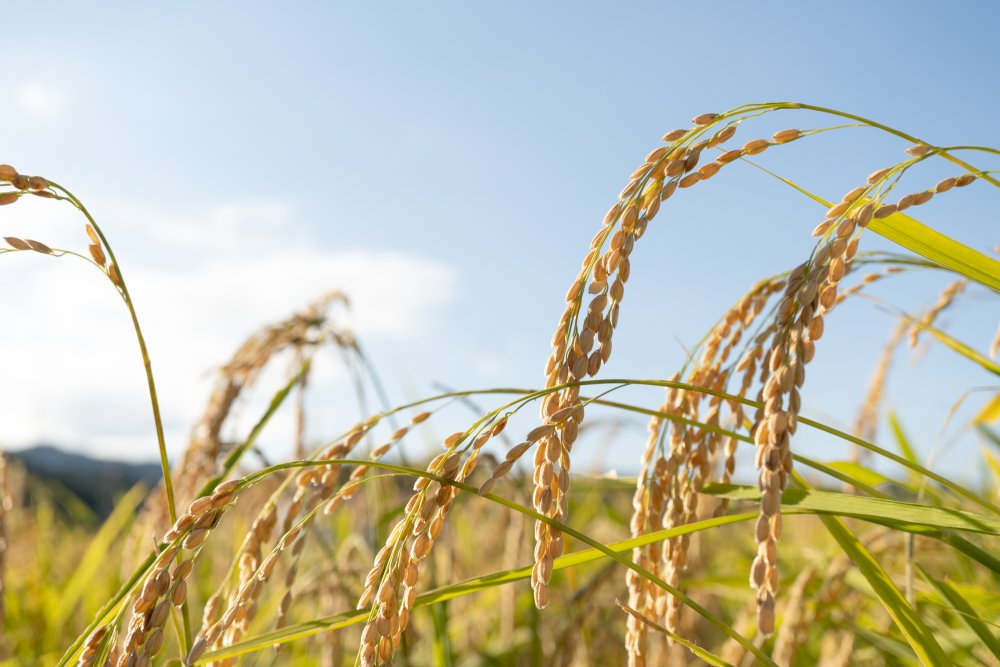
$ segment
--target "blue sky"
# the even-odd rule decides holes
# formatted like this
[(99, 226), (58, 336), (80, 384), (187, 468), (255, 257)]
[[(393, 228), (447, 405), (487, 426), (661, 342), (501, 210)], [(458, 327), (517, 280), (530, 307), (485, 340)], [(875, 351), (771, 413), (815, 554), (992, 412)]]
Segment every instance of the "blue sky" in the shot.
[[(170, 448), (178, 452), (208, 390), (210, 372), (249, 331), (336, 287), (353, 294), (356, 325), (397, 401), (433, 393), (434, 382), (461, 388), (540, 385), (548, 340), (587, 244), (630, 173), (666, 130), (684, 126), (692, 116), (750, 102), (792, 100), (836, 107), (888, 123), (934, 143), (999, 145), (996, 31), (1000, 12), (993, 2), (970, 2), (949, 10), (931, 2), (737, 3), (299, 3), (105, 3), (53, 2), (42, 15), (25, 5), (6, 8), (4, 45), (9, 58), (0, 110), (0, 161), (50, 177), (79, 194), (103, 223), (130, 280), (161, 380)], [(7, 255), (1, 264), (7, 347), (0, 440), (16, 448), (44, 438), (98, 454), (145, 458), (154, 455), (141, 371), (122, 307), (97, 273), (71, 261)], [(671, 200), (637, 250), (608, 377), (668, 377), (711, 322), (758, 278), (791, 267), (808, 254), (821, 209), (748, 166), (738, 165), (710, 183)], [(830, 323), (806, 385), (806, 412), (849, 425), (893, 319), (866, 302), (846, 306)], [(854, 187), (871, 171), (900, 159), (905, 143), (855, 128), (817, 137), (762, 156), (760, 161), (831, 199)], [(986, 373), (932, 347), (925, 355), (901, 354), (889, 395), (925, 451), (938, 439), (949, 409), (967, 387), (996, 384)], [(998, 242), (997, 191), (979, 183), (921, 208), (919, 218), (986, 252)], [(82, 245), (76, 218), (46, 201), (0, 209), (4, 233)], [(973, 289), (943, 320), (962, 339), (984, 350), (1000, 318), (997, 298)], [(898, 279), (872, 293), (912, 309), (930, 306), (945, 276)], [(798, 111), (765, 119), (738, 134), (743, 141), (792, 125), (804, 129), (833, 124), (827, 119)], [(617, 446), (606, 466), (629, 470), (641, 445), (641, 430)], [(333, 407), (314, 422), (318, 438), (355, 415)], [(934, 163), (913, 176), (920, 190), (955, 170)], [(961, 410), (949, 433), (984, 399), (980, 393)], [(333, 395), (344, 387), (333, 366), (326, 375)], [(889, 247), (872, 236), (863, 248)], [(658, 392), (636, 397), (658, 405)], [(959, 445), (974, 453), (974, 438)]]

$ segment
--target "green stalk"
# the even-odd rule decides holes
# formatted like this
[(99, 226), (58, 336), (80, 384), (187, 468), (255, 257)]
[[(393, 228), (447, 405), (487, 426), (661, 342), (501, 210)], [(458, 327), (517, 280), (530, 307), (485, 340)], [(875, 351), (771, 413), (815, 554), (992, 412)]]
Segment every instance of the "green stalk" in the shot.
[(111, 247), (99, 226), (87, 209), (71, 192), (56, 183), (48, 181), (52, 187), (64, 193), (68, 199), (86, 218), (100, 238), (107, 252), (110, 265), (115, 267), (119, 279), (118, 286), (123, 300), (129, 312), (139, 346), (147, 381), (157, 439), (169, 515), (172, 524), (177, 520), (172, 481), (167, 454), (162, 421), (150, 357), (131, 297), (120, 266)]
[[(801, 103), (787, 102), (763, 104), (774, 109), (805, 109), (837, 116), (853, 120), (894, 135), (907, 141), (917, 144), (931, 146), (928, 143), (904, 132), (861, 116), (825, 107)], [(954, 164), (970, 172), (978, 174), (982, 178), (996, 187), (1000, 187), (1000, 182), (985, 172), (976, 168), (962, 160), (953, 156), (945, 149), (941, 149), (939, 154)], [(975, 149), (977, 147), (954, 147), (964, 149), (971, 148)]]

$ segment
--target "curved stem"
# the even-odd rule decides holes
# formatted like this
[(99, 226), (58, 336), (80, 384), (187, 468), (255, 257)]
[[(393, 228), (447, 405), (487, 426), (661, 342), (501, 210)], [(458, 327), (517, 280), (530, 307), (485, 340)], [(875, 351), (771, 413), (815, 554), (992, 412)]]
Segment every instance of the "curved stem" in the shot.
[[(915, 144), (930, 145), (926, 142), (906, 133), (864, 117), (830, 108), (802, 103), (792, 102), (769, 103), (761, 106), (777, 109), (804, 109), (837, 116), (850, 119), (884, 131), (906, 140)], [(1000, 181), (960, 159), (950, 154), (947, 149), (942, 149), (939, 154), (944, 158), (968, 171), (975, 173), (988, 182), (995, 186), (1000, 188)], [(952, 149), (978, 149), (978, 147), (955, 147)]]
[(82, 213), (100, 238), (107, 252), (110, 266), (116, 267), (119, 291), (129, 312), (139, 347), (147, 380), (148, 388), (156, 433), (168, 510), (171, 523), (175, 523), (177, 518), (171, 474), (167, 454), (162, 420), (150, 356), (137, 316), (136, 312), (119, 264), (111, 247), (99, 226), (84, 205), (67, 189), (49, 180), (51, 187), (64, 193), (69, 201)]

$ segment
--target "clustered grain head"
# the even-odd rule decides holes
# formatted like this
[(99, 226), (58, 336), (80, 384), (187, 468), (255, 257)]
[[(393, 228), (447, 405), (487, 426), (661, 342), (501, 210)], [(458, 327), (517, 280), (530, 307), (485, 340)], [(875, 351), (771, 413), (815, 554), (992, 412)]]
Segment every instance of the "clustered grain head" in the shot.
[[(223, 513), (234, 503), (239, 492), (240, 480), (234, 480), (219, 485), (213, 493), (194, 500), (162, 538), (163, 547), (132, 599), (132, 612), (124, 630), (124, 636), (114, 649), (115, 660), (108, 662), (113, 667), (148, 667), (163, 645), (166, 621), (173, 607), (180, 607), (187, 600), (187, 581), (196, 559), (209, 535), (218, 523)], [(93, 633), (85, 645), (79, 665), (92, 665), (99, 654), (97, 649), (106, 638), (110, 626), (104, 626)]]
[(506, 421), (502, 418), (493, 423), (494, 428), (484, 427), (476, 433), (457, 432), (444, 439), (442, 452), (432, 459), (425, 469), (431, 476), (418, 478), (414, 485), (414, 493), (405, 506), (404, 515), (395, 525), (385, 543), (376, 556), (373, 566), (366, 577), (364, 589), (358, 601), (358, 609), (373, 607), (362, 632), (359, 654), (363, 667), (391, 665), (394, 652), (399, 645), (415, 602), (421, 565), (429, 555), (443, 528), (445, 519), (452, 506), (457, 490), (449, 481), (463, 482), (474, 470), (482, 448), (490, 438), (501, 432)]
[(912, 349), (917, 347), (920, 334), (924, 329), (932, 326), (942, 312), (952, 305), (956, 298), (968, 287), (968, 279), (960, 279), (951, 283), (943, 289), (934, 305), (924, 313), (919, 322), (911, 325), (908, 332), (908, 345)]
[[(233, 445), (222, 437), (223, 428), (239, 398), (252, 388), (263, 369), (280, 354), (287, 350), (298, 351), (303, 357), (313, 353), (318, 346), (328, 342), (348, 351), (356, 349), (356, 342), (350, 330), (337, 328), (327, 312), (336, 303), (346, 303), (346, 298), (341, 292), (330, 292), (303, 310), (276, 324), (265, 326), (248, 337), (225, 365), (220, 368), (214, 387), (204, 411), (193, 431), (188, 445), (173, 475), (176, 497), (179, 503), (192, 498), (206, 481), (219, 473), (219, 466)], [(165, 491), (162, 485), (147, 503), (143, 518), (138, 524), (140, 532), (156, 531), (168, 521)], [(299, 382), (307, 381), (309, 370), (307, 365)], [(96, 236), (88, 225), (92, 241)]]
[[(566, 295), (566, 305), (552, 339), (552, 352), (545, 366), (546, 388), (554, 390), (543, 399), (540, 411), (545, 435), (538, 438), (534, 466), (535, 489), (533, 499), (535, 511), (562, 523), (566, 517), (571, 452), (584, 416), (577, 382), (596, 375), (611, 356), (613, 332), (617, 326), (624, 289), (631, 272), (631, 253), (664, 203), (679, 189), (690, 188), (715, 176), (724, 166), (744, 156), (759, 154), (771, 146), (789, 142), (804, 136), (799, 130), (783, 130), (769, 140), (759, 139), (746, 142), (742, 148), (726, 151), (699, 167), (705, 149), (717, 147), (734, 135), (737, 127), (715, 113), (697, 115), (690, 130), (674, 130), (663, 135), (668, 145), (655, 148), (633, 172), (630, 180), (604, 218), (604, 226), (593, 239), (580, 271)], [(561, 533), (542, 521), (535, 526), (536, 548), (532, 582), (536, 604), (540, 609), (548, 604), (548, 585), (554, 559), (563, 553)], [(557, 415), (571, 415), (559, 422), (552, 419)]]
[[(700, 505), (700, 491), (717, 468), (719, 481), (728, 483), (734, 471), (737, 440), (722, 429), (723, 411), (727, 407), (732, 422), (738, 424), (744, 420), (743, 403), (714, 395), (670, 387), (659, 412), (649, 423), (649, 435), (633, 500), (631, 531), (633, 538), (651, 531), (677, 527), (697, 520), (710, 511)], [(764, 309), (770, 297), (782, 288), (784, 280), (777, 278), (760, 282), (727, 311), (703, 342), (702, 351), (685, 376), (686, 384), (716, 391), (724, 391), (733, 373), (742, 371), (746, 378), (736, 396), (743, 399), (751, 384), (753, 372), (745, 373), (759, 354), (759, 341), (737, 362), (730, 361), (732, 354)], [(685, 535), (633, 550), (633, 560), (678, 589), (693, 537)], [(631, 571), (627, 575), (630, 606), (647, 617), (657, 619), (668, 631), (675, 632), (679, 626), (680, 601)], [(636, 617), (627, 619), (626, 646), (631, 666), (645, 665), (647, 625)], [(721, 503), (710, 512), (718, 515), (726, 508)], [(679, 374), (670, 379), (676, 382), (682, 378)]]

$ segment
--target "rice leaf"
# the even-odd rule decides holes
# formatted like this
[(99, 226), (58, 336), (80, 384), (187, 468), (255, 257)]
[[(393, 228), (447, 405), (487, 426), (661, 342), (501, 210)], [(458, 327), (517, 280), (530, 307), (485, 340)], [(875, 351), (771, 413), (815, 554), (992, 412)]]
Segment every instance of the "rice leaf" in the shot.
[(706, 662), (706, 663), (720, 667), (733, 667), (733, 665), (712, 653), (683, 638), (651, 620), (634, 609), (616, 599), (616, 604), (627, 613), (646, 625), (689, 649), (693, 654)]
[(882, 604), (904, 636), (911, 647), (923, 664), (933, 666), (946, 665), (951, 663), (931, 632), (923, 622), (916, 610), (910, 606), (901, 592), (871, 554), (838, 517), (820, 514), (820, 519), (872, 587)]
[[(887, 520), (904, 524), (949, 530), (956, 530), (1000, 536), (1000, 520), (970, 512), (916, 504), (881, 498), (871, 498), (836, 492), (788, 488), (782, 495), (782, 507), (810, 510), (818, 513), (881, 521)], [(761, 496), (759, 488), (726, 484), (707, 484), (701, 493), (732, 499), (758, 501)]]
[(825, 465), (844, 474), (866, 486), (875, 487), (885, 484), (894, 483), (894, 480), (871, 469), (851, 461), (834, 461), (825, 463)]
[(987, 424), (995, 422), (1000, 419), (1000, 392), (995, 394), (972, 420), (972, 424)]
[[(1000, 293), (1000, 262), (933, 229), (902, 213), (897, 212), (882, 219), (875, 219), (870, 222), (868, 229), (901, 246), (937, 264), (952, 270), (995, 291)], [(827, 209), (832, 203), (812, 193), (795, 183), (750, 161), (745, 161), (804, 194)]]
[[(205, 654), (197, 664), (238, 656), (267, 648), (275, 644), (289, 642), (362, 622), (368, 617), (368, 610), (358, 610), (288, 626), (280, 630), (269, 632)], [(553, 572), (575, 567), (607, 557), (607, 550), (619, 555), (637, 547), (662, 541), (678, 535), (688, 534), (728, 524), (756, 519), (756, 512), (713, 518), (647, 534), (636, 538), (608, 544), (604, 549), (590, 548), (562, 556), (553, 561)], [(532, 566), (519, 568), (488, 574), (438, 588), (416, 597), (415, 607), (425, 606), (490, 589), (512, 582), (530, 579)]]
[(922, 566), (916, 565), (923, 577), (951, 604), (956, 615), (982, 640), (983, 644), (996, 658), (1000, 658), (1000, 642), (969, 603), (953, 585), (947, 581), (933, 578)]

